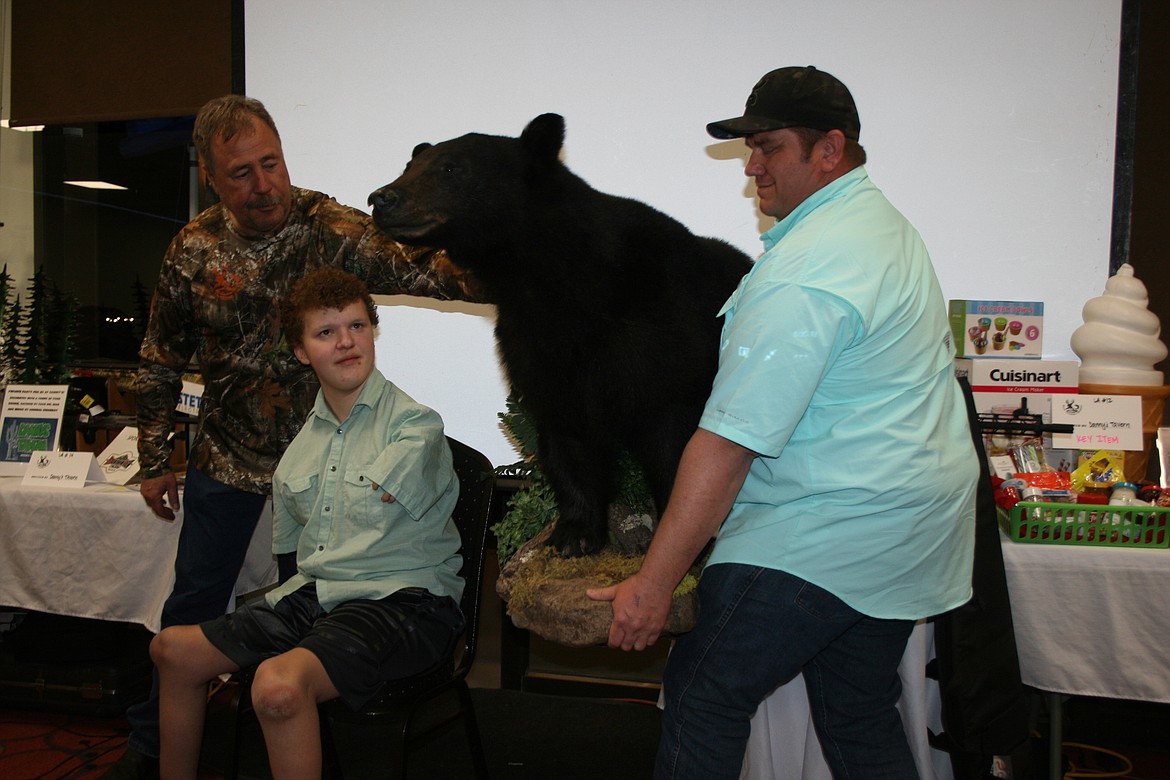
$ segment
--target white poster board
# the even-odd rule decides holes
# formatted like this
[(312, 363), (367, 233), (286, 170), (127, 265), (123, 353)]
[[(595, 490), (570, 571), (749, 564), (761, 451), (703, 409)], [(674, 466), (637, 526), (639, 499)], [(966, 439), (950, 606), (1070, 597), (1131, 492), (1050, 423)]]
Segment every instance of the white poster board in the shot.
[(23, 476), (32, 455), (38, 452), (52, 452), (57, 449), (68, 390), (68, 385), (9, 385), (4, 393), (3, 405), (0, 409), (0, 476)]

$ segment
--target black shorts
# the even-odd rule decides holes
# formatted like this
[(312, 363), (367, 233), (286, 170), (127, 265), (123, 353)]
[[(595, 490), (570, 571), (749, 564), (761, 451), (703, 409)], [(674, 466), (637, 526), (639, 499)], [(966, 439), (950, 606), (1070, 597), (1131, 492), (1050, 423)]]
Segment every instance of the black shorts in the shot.
[(341, 603), (326, 613), (318, 602), (315, 583), (310, 583), (282, 599), (273, 608), (263, 598), (199, 626), (211, 644), (244, 669), (299, 646), (316, 655), (344, 702), (353, 709), (358, 709), (373, 697), (385, 681), (403, 678), (427, 671), (442, 663), (450, 663), (455, 640), (465, 624), (456, 602), (449, 597), (439, 597), (422, 588), (406, 588), (380, 600), (358, 599)]

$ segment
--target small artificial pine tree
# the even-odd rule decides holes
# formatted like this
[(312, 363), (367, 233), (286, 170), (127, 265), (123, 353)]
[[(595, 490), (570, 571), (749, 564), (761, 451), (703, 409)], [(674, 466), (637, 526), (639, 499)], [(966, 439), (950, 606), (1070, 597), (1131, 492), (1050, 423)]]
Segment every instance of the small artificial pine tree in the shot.
[(77, 303), (74, 298), (58, 288), (39, 269), (30, 281), (25, 302), (15, 290), (5, 267), (0, 274), (0, 387), (9, 383), (32, 384), (65, 384), (70, 376), (69, 364), (74, 344)]
[(46, 342), (45, 282), (42, 269), (38, 269), (30, 281), (22, 331), (18, 337), (18, 363), (14, 366), (18, 380), (22, 384), (42, 384), (45, 366), (43, 360)]
[(45, 330), (45, 355), (46, 365), (43, 375), (43, 382), (54, 384), (67, 384), (71, 373), (69, 363), (72, 356), (76, 335), (74, 325), (78, 308), (77, 301), (56, 285), (51, 285), (48, 290), (47, 319)]
[(0, 271), (0, 390), (7, 386), (10, 370), (10, 349), (14, 349), (14, 337), (10, 337), (8, 327), (10, 314), (12, 306), (9, 301), (11, 293), (11, 277), (8, 273), (6, 263)]
[(10, 383), (17, 382), (16, 369), (21, 359), (20, 344), (20, 339), (23, 316), (23, 308), (20, 296), (16, 295), (15, 299), (7, 304), (4, 317), (0, 324), (4, 334), (2, 351), (0, 349), (0, 361), (3, 367), (3, 381), (5, 386)]

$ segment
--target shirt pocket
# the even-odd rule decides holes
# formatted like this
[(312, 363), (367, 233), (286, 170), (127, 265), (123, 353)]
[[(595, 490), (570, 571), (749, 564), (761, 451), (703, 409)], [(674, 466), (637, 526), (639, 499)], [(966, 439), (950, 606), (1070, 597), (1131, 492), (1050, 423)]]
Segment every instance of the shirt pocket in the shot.
[(318, 484), (318, 475), (311, 474), (300, 477), (290, 478), (284, 482), (282, 493), (286, 504), (290, 509), (296, 520), (303, 525), (312, 517), (315, 503), (319, 493)]
[(368, 467), (351, 467), (346, 470), (344, 476), (345, 503), (346, 519), (357, 524), (371, 524), (378, 521), (382, 505), (381, 498), (385, 491), (373, 489), (374, 482), (368, 475)]

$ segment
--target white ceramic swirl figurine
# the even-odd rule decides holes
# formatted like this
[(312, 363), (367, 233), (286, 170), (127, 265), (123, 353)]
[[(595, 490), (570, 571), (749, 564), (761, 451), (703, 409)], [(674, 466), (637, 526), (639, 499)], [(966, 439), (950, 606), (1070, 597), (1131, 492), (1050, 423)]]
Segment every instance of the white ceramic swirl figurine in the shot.
[(1135, 277), (1133, 267), (1126, 263), (1106, 283), (1103, 295), (1086, 301), (1082, 313), (1084, 323), (1071, 335), (1071, 347), (1081, 360), (1079, 379), (1082, 384), (1138, 386), (1157, 386), (1163, 384), (1163, 373), (1153, 369), (1154, 365), (1168, 356), (1167, 347), (1160, 339), (1160, 323), (1157, 315), (1148, 309), (1148, 296), (1146, 286)]

